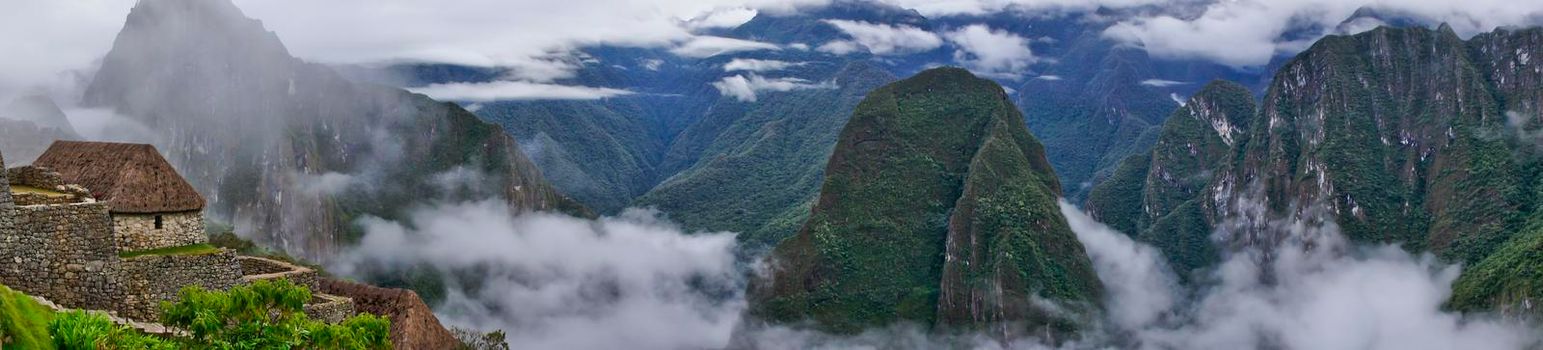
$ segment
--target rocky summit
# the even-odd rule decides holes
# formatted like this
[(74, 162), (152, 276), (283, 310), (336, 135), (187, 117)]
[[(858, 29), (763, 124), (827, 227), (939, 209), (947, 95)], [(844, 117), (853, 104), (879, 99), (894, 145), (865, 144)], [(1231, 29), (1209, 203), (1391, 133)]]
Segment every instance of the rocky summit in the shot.
[(1000, 86), (958, 68), (937, 68), (875, 90), (862, 101), (844, 129), (827, 168), (825, 182), (810, 217), (797, 235), (778, 244), (769, 259), (771, 274), (752, 289), (752, 314), (768, 321), (790, 323), (811, 320), (817, 328), (849, 334), (873, 326), (910, 322), (947, 328), (977, 329), (1005, 337), (1027, 334), (1064, 333), (1075, 329), (1074, 322), (1030, 300), (1048, 300), (1067, 310), (1090, 311), (1103, 292), (1081, 244), (1076, 240), (1056, 206), (1061, 187), (1040, 145), (1028, 131), (1021, 116)]

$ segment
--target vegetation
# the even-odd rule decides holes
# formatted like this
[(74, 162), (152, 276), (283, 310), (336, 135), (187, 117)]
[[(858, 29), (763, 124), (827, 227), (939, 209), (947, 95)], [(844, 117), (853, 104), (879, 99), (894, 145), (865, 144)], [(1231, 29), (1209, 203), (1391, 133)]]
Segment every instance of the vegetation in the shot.
[[(57, 314), (23, 294), (0, 286), (0, 347), (26, 349), (140, 350), (201, 349), (390, 349), (390, 320), (369, 314), (360, 314), (335, 325), (313, 320), (304, 315), (303, 305), (313, 297), (308, 289), (285, 280), (272, 281), (261, 280), (223, 292), (204, 290), (195, 286), (182, 289), (179, 301), (162, 303), (162, 321), (165, 326), (187, 331), (188, 337), (164, 338), (145, 334), (113, 322), (100, 312), (74, 311)], [(500, 334), (488, 334), (483, 339), (501, 341)]]
[(120, 252), (119, 255), (122, 258), (130, 258), (144, 256), (159, 256), (182, 255), (200, 255), (217, 253), (221, 249), (205, 243), (196, 244), (174, 247), (160, 248), (147, 250)]
[(734, 113), (711, 113), (701, 122), (701, 126), (686, 131), (690, 135), (708, 132), (699, 129), (715, 129), (716, 137), (701, 147), (702, 159), (659, 185), (635, 201), (638, 206), (659, 208), (687, 227), (738, 232), (740, 241), (751, 250), (766, 249), (795, 233), (809, 213), (809, 205), (819, 192), (826, 164), (837, 142), (838, 136), (853, 110), (868, 92), (896, 79), (879, 67), (865, 63), (851, 63), (833, 75), (843, 83), (839, 89), (808, 89), (777, 93), (764, 93), (758, 103), (722, 102), (737, 106)]
[(208, 238), (208, 244), (218, 248), (230, 249), (243, 256), (253, 256), (271, 259), (309, 268), (324, 276), (332, 276), (322, 266), (302, 259), (296, 258), (281, 251), (266, 248), (258, 245), (254, 242), (237, 236), (234, 232), (234, 227), (229, 225), (215, 222), (210, 222), (205, 225)]
[[(1098, 299), (1102, 290), (1082, 249), (1059, 214), (1055, 203), (1060, 187), (1039, 145), (1019, 120), (1021, 116), (998, 85), (956, 68), (939, 68), (875, 90), (857, 107), (831, 155), (819, 201), (799, 234), (779, 244), (772, 254), (779, 266), (768, 286), (760, 285), (752, 291), (752, 313), (777, 322), (794, 323), (812, 319), (822, 329), (848, 333), (901, 321), (969, 327), (1020, 321), (1024, 331), (1052, 323), (1027, 302), (1035, 297), (1074, 304)], [(968, 296), (986, 294), (986, 286), (998, 286), (1016, 302), (988, 305)], [(982, 243), (949, 247), (949, 239)], [(968, 314), (993, 315), (991, 319), (968, 318)]]
[(247, 285), (238, 286), (226, 292), (208, 291), (195, 286), (183, 288), (177, 303), (163, 303), (162, 321), (165, 325), (188, 331), (191, 335), (187, 345), (197, 348), (226, 349), (271, 349), (284, 348), (307, 349), (389, 349), (391, 345), (389, 337), (389, 320), (369, 314), (361, 314), (337, 324), (329, 324), (309, 319), (303, 312), (303, 305), (313, 298), (308, 289), (285, 280), (272, 281), (260, 280)]
[[(1286, 214), (1293, 206), (1320, 203), (1330, 208), (1344, 234), (1355, 242), (1400, 244), (1412, 251), (1430, 251), (1447, 261), (1468, 267), (1454, 286), (1450, 307), (1462, 310), (1513, 309), (1532, 298), (1543, 296), (1543, 258), (1536, 253), (1543, 245), (1543, 193), (1543, 154), (1535, 139), (1525, 138), (1543, 128), (1539, 123), (1507, 121), (1516, 115), (1536, 116), (1540, 88), (1535, 74), (1515, 68), (1528, 57), (1543, 54), (1543, 29), (1499, 30), (1464, 41), (1449, 29), (1379, 29), (1356, 35), (1325, 38), (1281, 67), (1259, 110), (1234, 125), (1249, 130), (1246, 136), (1221, 149), (1211, 126), (1183, 117), (1200, 104), (1193, 100), (1168, 120), (1146, 163), (1133, 157), (1111, 179), (1093, 190), (1087, 205), (1099, 218), (1161, 248), (1177, 269), (1190, 269), (1214, 265), (1214, 243), (1208, 240), (1215, 218), (1212, 200), (1224, 194), (1210, 193), (1224, 176), (1237, 176), (1234, 191), (1260, 190), (1252, 194), (1278, 214)], [(1221, 106), (1246, 104), (1248, 99), (1235, 97)], [(1398, 47), (1428, 47), (1432, 50), (1402, 50)]]
[(52, 347), (47, 326), (54, 317), (53, 311), (44, 306), (39, 304), (29, 296), (0, 285), (0, 348), (39, 349), (48, 349)]
[(1220, 174), (1228, 173), (1236, 164), (1237, 153), (1248, 140), (1245, 132), (1256, 112), (1251, 93), (1245, 88), (1234, 83), (1218, 81), (1209, 84), (1166, 119), (1156, 143), (1149, 153), (1129, 157), (1115, 170), (1110, 178), (1091, 190), (1085, 206), (1100, 220), (1120, 231), (1160, 248), (1181, 277), (1190, 277), (1187, 272), (1209, 266), (1220, 259), (1210, 236), (1213, 226), (1206, 214), (1212, 188)]
[(116, 324), (99, 312), (73, 311), (61, 314), (47, 326), (53, 337), (53, 344), (56, 348), (71, 350), (117, 349), (171, 350), (184, 348), (179, 342), (146, 335), (128, 327)]

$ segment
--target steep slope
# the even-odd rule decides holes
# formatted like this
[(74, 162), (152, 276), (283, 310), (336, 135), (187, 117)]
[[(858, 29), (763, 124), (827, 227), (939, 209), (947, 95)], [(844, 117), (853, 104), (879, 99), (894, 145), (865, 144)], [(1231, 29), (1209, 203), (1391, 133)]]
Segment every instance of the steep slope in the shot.
[(1103, 291), (1082, 248), (1058, 212), (1055, 201), (1061, 187), (1044, 155), (1044, 150), (1023, 125), (1020, 113), (997, 84), (956, 68), (933, 69), (873, 91), (861, 102), (842, 132), (827, 167), (825, 181), (809, 219), (797, 235), (780, 243), (771, 255), (770, 279), (756, 281), (751, 293), (751, 315), (776, 323), (795, 323), (810, 319), (820, 329), (849, 333), (868, 327), (906, 321), (951, 328), (977, 328), (998, 336), (1068, 332), (1072, 322), (1030, 301), (1038, 296), (1075, 312), (1087, 310)]
[[(1282, 68), (1266, 97), (1250, 134), (1238, 178), (1238, 186), (1234, 200), (1259, 200), (1276, 213), (1312, 205), (1324, 205), (1336, 215), (1345, 235), (1357, 241), (1405, 243), (1415, 250), (1431, 250), (1446, 258), (1473, 263), (1506, 238), (1505, 216), (1515, 208), (1502, 193), (1515, 185), (1509, 152), (1501, 140), (1484, 135), (1492, 128), (1504, 127), (1505, 118), (1490, 94), (1485, 78), (1469, 58), (1467, 47), (1448, 27), (1437, 30), (1381, 28), (1358, 35), (1325, 38)], [(1279, 237), (1232, 237), (1233, 241), (1272, 240)]]
[(669, 178), (635, 201), (637, 205), (657, 208), (672, 214), (672, 218), (689, 227), (707, 227), (741, 233), (740, 240), (756, 248), (770, 247), (794, 233), (805, 219), (823, 181), (824, 163), (829, 157), (839, 134), (853, 110), (869, 91), (895, 80), (888, 72), (867, 62), (857, 61), (848, 64), (835, 74), (834, 89), (799, 90), (765, 96), (761, 103), (747, 104), (743, 115), (728, 123), (703, 153), (713, 155), (699, 161), (693, 166)]
[(1219, 259), (1209, 239), (1216, 205), (1207, 194), (1216, 174), (1225, 173), (1235, 160), (1236, 148), (1248, 142), (1246, 131), (1255, 113), (1253, 97), (1245, 87), (1229, 82), (1217, 81), (1209, 84), (1168, 117), (1151, 152), (1126, 159), (1109, 179), (1091, 191), (1085, 206), (1090, 214), (1114, 228), (1157, 246), (1166, 252), (1170, 265), (1183, 272), (1210, 265)]
[(245, 235), (321, 261), (340, 243), (355, 238), (354, 219), (367, 215), (391, 218), (425, 198), (502, 197), (521, 210), (565, 210), (581, 214), (584, 210), (552, 189), (505, 131), (452, 104), (441, 103), (397, 89), (351, 82), (326, 67), (303, 62), (290, 56), (278, 38), (227, 1), (183, 0), (147, 0), (136, 4), (84, 97), (84, 105), (109, 107), (162, 134), (155, 142), (209, 201), (211, 214), (234, 223)]
[(26, 165), (34, 160), (55, 140), (79, 140), (80, 136), (56, 103), (46, 96), (35, 95), (15, 99), (0, 110), (0, 149), (10, 154), (13, 165)]
[[(1536, 131), (1543, 126), (1538, 107), (1543, 101), (1543, 71), (1530, 58), (1543, 53), (1543, 29), (1497, 30), (1464, 42), (1446, 26), (1433, 30), (1380, 28), (1355, 35), (1326, 37), (1281, 67), (1251, 122), (1233, 124), (1234, 129), (1248, 128), (1247, 137), (1235, 138), (1226, 152), (1218, 152), (1216, 133), (1179, 131), (1217, 129), (1194, 124), (1186, 127), (1172, 120), (1165, 126), (1164, 139), (1145, 162), (1135, 158), (1110, 181), (1094, 190), (1087, 206), (1101, 217), (1163, 248), (1176, 265), (1188, 268), (1207, 266), (1206, 260), (1192, 258), (1216, 237), (1224, 250), (1311, 237), (1293, 237), (1289, 230), (1252, 230), (1272, 218), (1327, 214), (1353, 242), (1400, 244), (1412, 251), (1429, 251), (1448, 261), (1473, 266), (1456, 285), (1452, 305), (1463, 309), (1512, 308), (1538, 296), (1539, 277), (1516, 269), (1538, 261), (1528, 251), (1537, 245), (1540, 146)], [(1170, 145), (1198, 145), (1189, 155), (1214, 161), (1175, 164)], [(1225, 219), (1238, 226), (1222, 231), (1212, 238), (1212, 229)], [(1139, 188), (1143, 190), (1139, 206), (1123, 193)], [(1209, 174), (1209, 181), (1152, 181), (1156, 179), (1186, 179)], [(1133, 184), (1137, 176), (1146, 176), (1141, 185)]]

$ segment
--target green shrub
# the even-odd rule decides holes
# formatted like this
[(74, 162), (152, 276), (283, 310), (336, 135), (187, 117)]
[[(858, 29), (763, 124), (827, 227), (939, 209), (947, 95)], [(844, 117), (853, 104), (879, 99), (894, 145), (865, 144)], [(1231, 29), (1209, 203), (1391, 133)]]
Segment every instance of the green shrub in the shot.
[(75, 311), (62, 314), (48, 325), (53, 338), (53, 345), (59, 349), (73, 350), (120, 349), (172, 350), (179, 349), (179, 344), (173, 341), (146, 335), (124, 326), (116, 325), (103, 314), (80, 311)]
[(180, 294), (180, 301), (163, 303), (162, 322), (168, 326), (185, 330), (190, 333), (190, 347), (217, 349), (390, 349), (389, 320), (372, 315), (361, 314), (338, 324), (328, 324), (310, 319), (303, 313), (303, 305), (313, 297), (308, 289), (285, 280), (273, 281), (257, 281), (251, 284), (236, 287), (226, 292), (210, 291), (194, 286), (184, 288)]

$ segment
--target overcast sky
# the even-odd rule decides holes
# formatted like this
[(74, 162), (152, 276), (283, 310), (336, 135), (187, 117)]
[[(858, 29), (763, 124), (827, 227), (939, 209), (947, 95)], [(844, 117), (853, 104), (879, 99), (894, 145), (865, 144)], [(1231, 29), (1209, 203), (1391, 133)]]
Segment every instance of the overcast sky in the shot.
[[(738, 50), (777, 49), (789, 43), (755, 43), (694, 35), (702, 28), (735, 26), (763, 11), (791, 11), (821, 4), (830, 0), (577, 0), (559, 1), (453, 0), (234, 0), (239, 7), (277, 33), (294, 54), (307, 60), (331, 63), (422, 61), (516, 68), (514, 79), (532, 84), (547, 83), (570, 72), (576, 61), (568, 53), (581, 46), (600, 44), (669, 48), (678, 55), (696, 57)], [(1130, 19), (1112, 28), (1105, 36), (1145, 46), (1157, 57), (1206, 59), (1242, 68), (1265, 64), (1272, 55), (1299, 50), (1311, 41), (1282, 42), (1277, 38), (1293, 23), (1320, 23), (1331, 27), (1362, 6), (1380, 6), (1451, 23), (1465, 36), (1501, 25), (1536, 23), (1543, 11), (1543, 1), (1481, 0), (1229, 0), (1205, 6), (1191, 18), (1155, 17)], [(8, 10), (0, 13), (0, 95), (9, 95), (42, 87), (68, 91), (107, 50), (134, 0), (7, 0)], [(1017, 74), (1036, 59), (1025, 43), (1035, 38), (1021, 38), (984, 26), (937, 33), (918, 32), (908, 27), (866, 26), (862, 23), (838, 23), (856, 39), (822, 48), (829, 52), (901, 53), (953, 43), (958, 64), (995, 77)], [(927, 16), (978, 15), (1005, 11), (1032, 12), (1054, 9), (1087, 10), (1095, 6), (1126, 7), (1159, 4), (1196, 4), (1207, 0), (879, 0), (917, 10)], [(538, 91), (542, 85), (521, 85), (508, 91)], [(578, 96), (571, 89), (548, 94), (554, 96)], [(589, 95), (617, 93), (597, 90)]]

